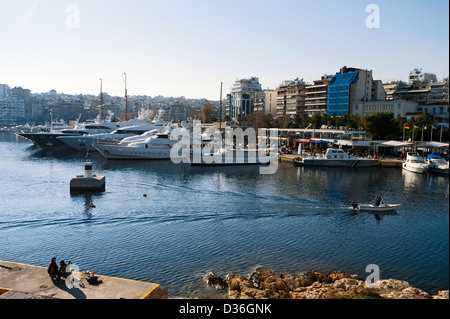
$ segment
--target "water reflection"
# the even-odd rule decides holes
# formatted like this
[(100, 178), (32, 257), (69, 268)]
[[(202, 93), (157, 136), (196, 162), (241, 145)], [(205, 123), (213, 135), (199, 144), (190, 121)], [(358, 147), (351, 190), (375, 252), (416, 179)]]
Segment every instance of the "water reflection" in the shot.
[(70, 194), (71, 198), (74, 202), (78, 202), (82, 201), (84, 203), (83, 205), (83, 209), (84, 207), (83, 213), (87, 220), (94, 218), (93, 209), (95, 207), (91, 207), (91, 203), (95, 205), (95, 200), (100, 198), (104, 195), (103, 192), (93, 191), (70, 191)]

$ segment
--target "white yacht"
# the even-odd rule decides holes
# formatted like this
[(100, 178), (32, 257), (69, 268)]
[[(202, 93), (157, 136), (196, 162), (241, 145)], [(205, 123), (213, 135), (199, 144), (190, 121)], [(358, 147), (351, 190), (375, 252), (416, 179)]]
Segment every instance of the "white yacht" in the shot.
[(349, 155), (341, 149), (328, 148), (324, 154), (320, 157), (312, 156), (306, 157), (301, 160), (297, 160), (294, 162), (301, 165), (310, 166), (315, 166), (338, 167), (371, 167), (376, 165), (379, 163), (378, 159), (365, 158), (355, 157)]
[(432, 153), (427, 156), (427, 161), (426, 161), (429, 166), (428, 171), (432, 172), (445, 174), (449, 174), (449, 162), (446, 161), (443, 157), (438, 154), (434, 153)]
[(403, 169), (411, 172), (418, 173), (425, 173), (429, 167), (429, 165), (425, 163), (425, 162), (424, 158), (419, 155), (418, 153), (414, 152), (407, 152), (406, 160), (402, 165)]
[(126, 126), (125, 123), (132, 124), (129, 122), (119, 122), (119, 127), (112, 131), (102, 133), (79, 136), (62, 136), (58, 138), (60, 141), (74, 149), (79, 150), (87, 150), (94, 151), (96, 150), (95, 145), (100, 142), (102, 143), (109, 142), (118, 142), (125, 138), (139, 136), (149, 131), (161, 131), (168, 127), (163, 121), (154, 121), (152, 122), (142, 123), (139, 125), (132, 125)]
[(173, 145), (178, 141), (170, 139), (170, 131), (163, 131), (165, 132), (160, 132), (143, 139), (126, 143), (107, 144), (99, 143), (95, 144), (96, 149), (107, 159), (171, 159), (171, 155), (170, 152)]

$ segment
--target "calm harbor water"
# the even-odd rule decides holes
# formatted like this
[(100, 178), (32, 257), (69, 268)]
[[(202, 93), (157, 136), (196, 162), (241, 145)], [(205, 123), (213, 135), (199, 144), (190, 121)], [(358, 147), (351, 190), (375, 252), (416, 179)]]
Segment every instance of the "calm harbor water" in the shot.
[[(100, 274), (158, 283), (167, 287), (171, 297), (192, 297), (211, 291), (203, 285), (202, 276), (211, 270), (222, 276), (228, 273), (248, 274), (260, 265), (278, 272), (320, 271), (341, 270), (367, 277), (366, 265), (378, 264), (382, 279), (391, 278), (405, 280), (430, 293), (449, 288), (449, 177), (429, 174), (420, 175), (393, 168), (340, 169), (330, 168), (295, 167), (289, 163), (281, 163), (275, 175), (260, 175), (258, 167), (194, 167), (184, 164), (175, 165), (169, 161), (107, 161), (98, 154), (91, 154), (95, 175), (106, 175), (106, 191), (98, 194), (70, 195), (69, 180), (84, 170), (84, 156), (78, 152), (54, 154), (48, 153), (9, 133), (0, 133), (0, 260), (5, 260), (47, 266), (52, 256), (77, 264), (81, 270), (90, 270)], [(388, 202), (403, 205), (393, 214), (352, 213), (348, 208), (352, 202), (371, 202), (378, 193)], [(88, 208), (91, 200), (97, 207)]]

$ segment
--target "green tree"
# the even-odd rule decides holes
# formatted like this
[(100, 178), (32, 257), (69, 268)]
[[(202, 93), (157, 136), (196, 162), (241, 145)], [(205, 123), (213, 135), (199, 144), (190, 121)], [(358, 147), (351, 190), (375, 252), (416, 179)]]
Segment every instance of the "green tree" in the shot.
[(201, 118), (203, 123), (211, 123), (214, 119), (214, 109), (211, 103), (206, 103), (202, 106), (201, 111)]
[(364, 128), (367, 132), (373, 136), (373, 139), (395, 139), (399, 136), (398, 128), (399, 130), (398, 124), (394, 117), (393, 113), (380, 112), (366, 116), (365, 119)]

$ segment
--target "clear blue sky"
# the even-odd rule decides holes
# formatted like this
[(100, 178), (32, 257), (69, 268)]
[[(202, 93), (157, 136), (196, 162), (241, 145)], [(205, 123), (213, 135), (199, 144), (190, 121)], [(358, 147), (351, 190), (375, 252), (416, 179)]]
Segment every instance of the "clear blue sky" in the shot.
[[(218, 99), (220, 94), (220, 82), (224, 83), (224, 97), (236, 78), (257, 76), (264, 88), (276, 88), (282, 81), (298, 77), (308, 81), (319, 79), (322, 74), (335, 74), (343, 65), (373, 70), (374, 78), (384, 80), (406, 80), (410, 71), (416, 67), (436, 74), (439, 80), (449, 75), (449, 0), (420, 1), (416, 0), (377, 1), (347, 0), (340, 1), (330, 0), (309, 1), (297, 0), (149, 0), (110, 1), (98, 0), (24, 0), (18, 1), (0, 0), (0, 83), (28, 88), (37, 93), (54, 89), (61, 93), (76, 94), (82, 93), (98, 94), (101, 77), (104, 90), (112, 95), (124, 95), (124, 72), (126, 72), (129, 95), (158, 95)], [(372, 3), (380, 7), (380, 28), (366, 28), (366, 6)], [(76, 21), (75, 11), (65, 11), (71, 3), (79, 8), (79, 28), (68, 28), (67, 21)]]

